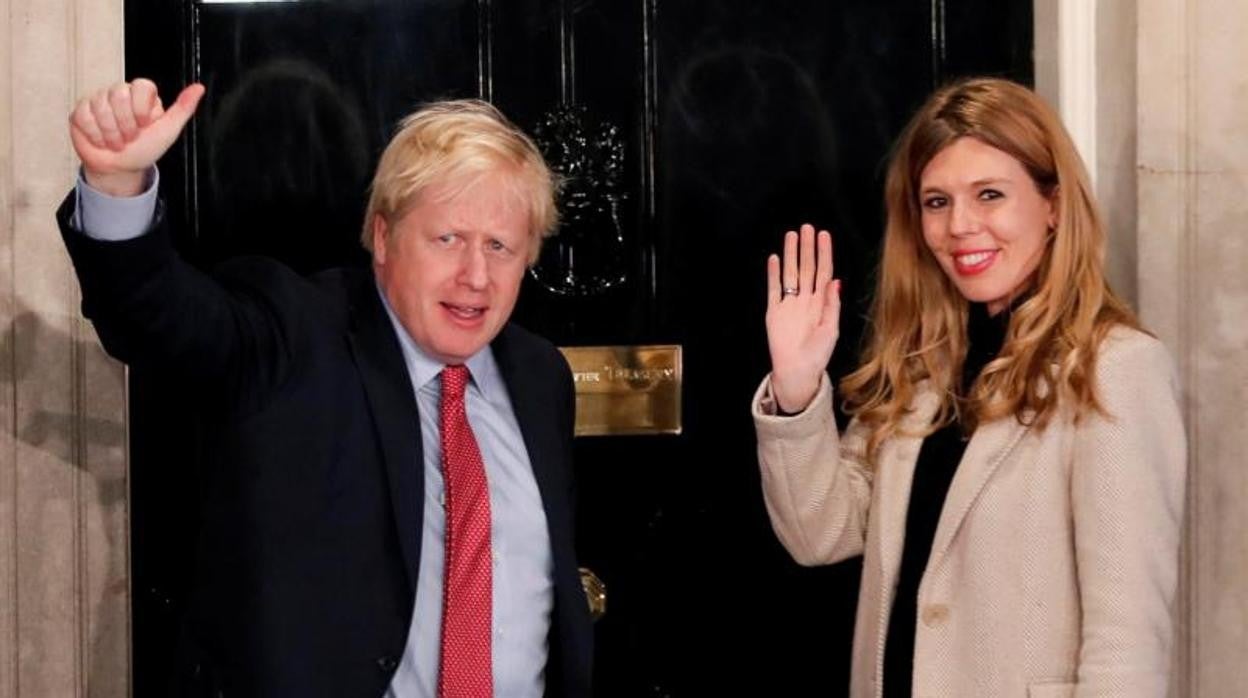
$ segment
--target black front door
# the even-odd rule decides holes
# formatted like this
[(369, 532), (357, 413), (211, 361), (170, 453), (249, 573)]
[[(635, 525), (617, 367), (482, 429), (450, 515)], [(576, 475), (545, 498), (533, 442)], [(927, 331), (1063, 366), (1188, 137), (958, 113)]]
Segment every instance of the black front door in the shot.
[[(154, 76), (167, 96), (192, 79), (209, 87), (187, 144), (161, 164), (164, 189), (184, 253), (202, 265), (243, 252), (275, 255), (300, 270), (367, 262), (357, 246), (364, 187), (397, 118), (429, 98), (475, 96), (491, 100), (537, 137), (566, 176), (564, 225), (526, 281), (516, 319), (564, 346), (677, 344), (683, 348), (683, 423), (680, 435), (582, 437), (577, 442), (581, 560), (608, 584), (608, 612), (597, 624), (596, 684), (603, 696), (840, 695), (846, 691), (859, 568), (857, 560), (815, 570), (797, 567), (774, 539), (763, 508), (748, 403), (768, 367), (764, 330), (764, 261), (786, 230), (808, 220), (834, 231), (838, 269), (848, 299), (841, 342), (830, 370), (835, 377), (853, 366), (880, 238), (883, 170), (890, 142), (932, 87), (960, 74), (991, 73), (1031, 82), (1032, 6), (1021, 0), (785, 0), (423, 0), (256, 2), (126, 0), (127, 65), (129, 76)], [(132, 375), (132, 440), (135, 696), (163, 695), (175, 630), (193, 566), (196, 428), (185, 398), (138, 371)]]

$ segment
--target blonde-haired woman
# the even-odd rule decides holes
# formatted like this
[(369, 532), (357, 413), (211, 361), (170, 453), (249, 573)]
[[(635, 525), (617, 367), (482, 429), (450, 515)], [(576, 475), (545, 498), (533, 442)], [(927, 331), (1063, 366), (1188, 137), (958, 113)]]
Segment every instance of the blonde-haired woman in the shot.
[(812, 566), (865, 555), (849, 691), (852, 696), (1132, 696), (1164, 696), (1168, 686), (1186, 454), (1175, 382), (1169, 355), (1107, 286), (1103, 272), (1104, 232), (1079, 155), (1053, 111), (1027, 88), (1004, 80), (972, 78), (937, 91), (912, 119), (896, 146), (886, 181), (887, 222), (882, 261), (862, 365), (842, 382), (840, 395), (853, 419), (842, 435), (833, 418), (833, 391), (824, 371), (839, 334), (839, 283), (833, 277), (831, 237), (806, 225), (786, 235), (782, 257), (769, 258), (767, 329), (772, 365), (753, 402), (765, 501), (777, 536), (798, 562)]

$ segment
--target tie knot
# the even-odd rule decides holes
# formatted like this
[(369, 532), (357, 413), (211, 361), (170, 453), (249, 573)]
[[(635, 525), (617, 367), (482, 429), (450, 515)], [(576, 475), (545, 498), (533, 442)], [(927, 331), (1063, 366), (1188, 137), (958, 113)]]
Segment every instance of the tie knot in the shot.
[(441, 376), (443, 394), (445, 398), (458, 400), (462, 400), (469, 377), (469, 372), (466, 366), (462, 364), (448, 365), (443, 369)]

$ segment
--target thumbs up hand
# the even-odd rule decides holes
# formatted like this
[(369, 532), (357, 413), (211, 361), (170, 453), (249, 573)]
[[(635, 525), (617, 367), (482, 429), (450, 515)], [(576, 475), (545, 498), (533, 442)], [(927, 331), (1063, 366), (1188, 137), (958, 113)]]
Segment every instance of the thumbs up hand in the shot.
[(168, 109), (163, 106), (154, 83), (141, 78), (129, 83), (119, 83), (80, 100), (70, 115), (70, 135), (73, 146), (83, 166), (84, 177), (91, 186), (112, 196), (133, 196), (142, 192), (146, 173), (175, 142), (193, 115), (206, 88), (197, 83), (187, 86)]

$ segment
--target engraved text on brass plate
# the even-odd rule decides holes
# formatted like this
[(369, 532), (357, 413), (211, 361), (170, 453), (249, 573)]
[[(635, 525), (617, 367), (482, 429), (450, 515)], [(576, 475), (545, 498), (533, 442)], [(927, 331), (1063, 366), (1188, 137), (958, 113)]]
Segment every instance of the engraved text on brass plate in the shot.
[(679, 434), (681, 430), (682, 351), (679, 345), (561, 347), (572, 369), (576, 391), (576, 435)]

